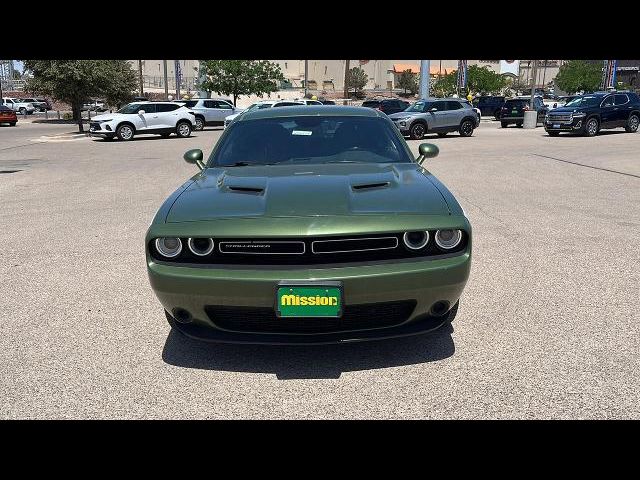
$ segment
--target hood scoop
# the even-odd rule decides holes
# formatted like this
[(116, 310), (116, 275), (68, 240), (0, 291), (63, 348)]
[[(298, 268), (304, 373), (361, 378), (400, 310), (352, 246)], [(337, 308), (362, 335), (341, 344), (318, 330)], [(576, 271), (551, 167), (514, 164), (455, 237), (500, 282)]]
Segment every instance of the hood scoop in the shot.
[(390, 185), (390, 181), (385, 181), (383, 182), (377, 182), (352, 185), (352, 189), (355, 191), (359, 191), (378, 188), (384, 188), (389, 186)]
[(264, 192), (264, 188), (257, 187), (233, 186), (228, 186), (225, 188), (229, 191), (240, 193), (261, 194)]

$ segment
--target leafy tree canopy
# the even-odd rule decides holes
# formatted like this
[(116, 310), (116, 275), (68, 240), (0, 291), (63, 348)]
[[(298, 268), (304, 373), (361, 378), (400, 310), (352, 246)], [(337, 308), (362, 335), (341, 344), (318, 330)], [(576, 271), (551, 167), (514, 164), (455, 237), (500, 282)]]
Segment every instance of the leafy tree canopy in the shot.
[(82, 104), (94, 98), (103, 98), (107, 104), (115, 106), (130, 101), (137, 86), (136, 74), (127, 61), (123, 60), (23, 60), (25, 72), (30, 72), (32, 77), (27, 79), (26, 86), (27, 91), (38, 94), (50, 96), (57, 100), (71, 104), (73, 112), (73, 118), (78, 121), (79, 131), (83, 131), (81, 112)]
[(203, 60), (200, 62), (201, 68), (201, 73), (205, 79), (198, 87), (204, 90), (215, 92), (219, 95), (233, 95), (234, 105), (241, 95), (255, 95), (259, 96), (277, 91), (280, 83), (285, 79), (278, 64), (264, 60)]
[(582, 60), (573, 60), (567, 62), (560, 67), (559, 71), (554, 80), (555, 85), (563, 91), (570, 93), (582, 91), (594, 91), (599, 88), (602, 80), (602, 62), (598, 63), (587, 62)]
[(349, 70), (347, 77), (347, 87), (350, 91), (352, 89), (356, 92), (361, 92), (368, 82), (368, 77), (364, 70), (358, 67), (354, 67)]
[(412, 94), (416, 94), (419, 89), (418, 78), (417, 74), (412, 73), (410, 69), (407, 69), (400, 74), (398, 85), (399, 83), (399, 87), (403, 89), (406, 94), (408, 90)]

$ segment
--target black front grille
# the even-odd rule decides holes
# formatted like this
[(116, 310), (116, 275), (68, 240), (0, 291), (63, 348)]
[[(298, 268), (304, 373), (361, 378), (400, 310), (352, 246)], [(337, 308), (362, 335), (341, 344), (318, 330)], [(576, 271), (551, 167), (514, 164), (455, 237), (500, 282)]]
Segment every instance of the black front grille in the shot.
[(100, 124), (101, 123), (95, 122), (90, 122), (90, 130), (99, 130), (101, 129)]
[(404, 246), (402, 233), (351, 236), (316, 237), (236, 239), (232, 238), (224, 239), (214, 238), (215, 248), (211, 254), (204, 256), (196, 256), (187, 249), (188, 238), (181, 237), (183, 248), (179, 255), (169, 259), (161, 256), (157, 251), (153, 239), (148, 245), (151, 256), (158, 261), (184, 264), (217, 265), (281, 266), (294, 265), (320, 265), (371, 262), (412, 258), (426, 258), (450, 254), (459, 254), (465, 250), (468, 242), (468, 235), (464, 231), (462, 240), (458, 246), (450, 251), (439, 249), (434, 240), (435, 230), (429, 232), (430, 239), (425, 248), (418, 250), (409, 250)]
[(240, 332), (277, 333), (328, 333), (355, 330), (361, 330), (396, 326), (406, 321), (410, 316), (415, 308), (417, 302), (413, 300), (403, 300), (405, 301), (384, 302), (354, 305), (345, 305), (342, 318), (278, 318), (273, 308), (230, 306), (206, 306), (205, 310), (211, 321), (220, 328), (227, 330)]

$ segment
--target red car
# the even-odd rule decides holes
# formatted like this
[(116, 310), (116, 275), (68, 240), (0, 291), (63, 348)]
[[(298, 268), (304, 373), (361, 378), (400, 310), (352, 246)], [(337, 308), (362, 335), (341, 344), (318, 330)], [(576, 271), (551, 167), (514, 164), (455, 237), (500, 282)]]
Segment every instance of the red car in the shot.
[(11, 126), (15, 126), (18, 121), (17, 116), (15, 111), (7, 107), (0, 105), (0, 124), (7, 123)]

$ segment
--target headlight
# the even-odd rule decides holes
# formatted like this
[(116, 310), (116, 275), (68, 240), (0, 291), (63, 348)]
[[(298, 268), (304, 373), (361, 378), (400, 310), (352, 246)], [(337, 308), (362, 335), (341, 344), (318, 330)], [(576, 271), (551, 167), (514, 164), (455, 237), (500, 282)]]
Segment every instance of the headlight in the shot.
[(210, 238), (188, 238), (188, 244), (189, 250), (194, 254), (198, 256), (204, 256), (208, 255), (213, 251), (214, 247), (214, 241)]
[(586, 114), (582, 112), (578, 112), (576, 113), (572, 113), (572, 117), (574, 118), (578, 118), (586, 116)]
[(111, 119), (107, 119), (103, 120), (93, 120), (99, 123), (102, 123), (114, 121)]
[(182, 247), (182, 243), (180, 238), (172, 237), (163, 237), (155, 240), (155, 246), (158, 252), (163, 256), (169, 258), (175, 257), (181, 253)]
[(419, 250), (425, 247), (429, 240), (429, 231), (413, 231), (411, 232), (406, 232), (403, 236), (403, 241), (406, 247), (412, 250)]
[(456, 247), (461, 242), (462, 238), (462, 232), (459, 230), (445, 229), (447, 230), (439, 230), (436, 232), (435, 239), (436, 244), (441, 248), (446, 250), (450, 250)]

